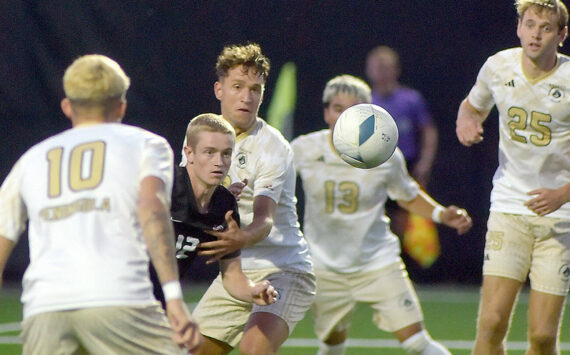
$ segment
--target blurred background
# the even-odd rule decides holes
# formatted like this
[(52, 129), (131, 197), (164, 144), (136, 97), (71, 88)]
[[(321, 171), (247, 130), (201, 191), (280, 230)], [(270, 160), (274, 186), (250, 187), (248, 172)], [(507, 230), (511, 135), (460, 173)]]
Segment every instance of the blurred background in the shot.
[[(297, 98), (294, 114), (293, 137), (325, 127), (322, 117), (321, 95), (326, 81), (336, 75), (345, 73), (364, 77), (364, 65), (367, 52), (377, 45), (387, 45), (399, 52), (403, 68), (401, 82), (420, 91), (427, 101), (440, 135), (438, 152), (428, 190), (434, 198), (443, 204), (454, 204), (467, 208), (475, 221), (474, 227), (468, 234), (460, 237), (445, 228), (439, 228), (441, 256), (430, 268), (424, 269), (407, 259), (411, 278), (419, 283), (479, 284), (492, 175), (497, 163), (497, 119), (494, 111), (486, 122), (485, 142), (469, 149), (460, 145), (455, 136), (455, 122), (458, 106), (473, 84), (479, 69), (488, 56), (502, 49), (517, 46), (515, 9), (512, 1), (481, 0), (477, 1), (418, 0), (290, 1), (121, 1), (99, 0), (63, 1), (0, 1), (0, 128), (1, 136), (0, 181), (4, 180), (11, 167), (26, 149), (45, 138), (70, 127), (70, 123), (60, 111), (60, 101), (63, 97), (61, 78), (66, 67), (78, 56), (90, 53), (105, 54), (118, 61), (133, 81), (127, 97), (129, 105), (125, 122), (151, 130), (167, 138), (179, 158), (184, 132), (189, 119), (202, 112), (219, 112), (219, 105), (213, 94), (215, 59), (225, 44), (258, 42), (273, 64), (260, 113), (265, 118), (280, 69), (286, 62), (293, 62), (297, 69)], [(27, 243), (24, 236), (7, 265), (5, 279), (19, 280), (27, 263)], [(194, 275), (197, 279), (210, 277), (205, 273)]]

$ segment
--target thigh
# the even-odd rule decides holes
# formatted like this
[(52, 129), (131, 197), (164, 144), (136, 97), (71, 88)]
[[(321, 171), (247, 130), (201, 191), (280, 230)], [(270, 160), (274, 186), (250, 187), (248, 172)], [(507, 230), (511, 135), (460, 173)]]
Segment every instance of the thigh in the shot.
[(23, 343), (23, 354), (59, 354), (63, 355), (70, 354), (75, 354), (79, 348), (79, 344), (74, 335), (72, 324), (70, 317), (73, 311), (67, 312), (51, 312), (41, 313), (25, 319), (22, 323), (22, 331), (21, 336)]
[(353, 286), (353, 291), (357, 301), (371, 304), (374, 310), (373, 321), (378, 328), (392, 333), (411, 325), (423, 321), (423, 315), (418, 297), (406, 271), (405, 267), (401, 261), (399, 261), (381, 269), (365, 273), (357, 286)]
[(178, 347), (172, 340), (172, 330), (161, 307), (157, 304), (151, 306), (129, 307), (102, 307), (88, 308), (76, 311), (73, 316), (73, 321), (75, 332), (80, 343), (90, 354), (180, 354)]
[(214, 280), (200, 300), (198, 304), (193, 311), (193, 315), (200, 328), (200, 332), (206, 336), (229, 345), (235, 348), (241, 339), (245, 325), (247, 322), (252, 308), (252, 304), (235, 299), (227, 292), (223, 286), (220, 274), (219, 276)]
[(317, 285), (317, 290), (315, 299), (311, 309), (315, 333), (320, 340), (325, 341), (333, 331), (341, 332), (348, 329), (350, 326), (356, 303), (352, 296), (352, 292), (350, 286), (350, 280), (353, 274), (341, 274), (324, 270), (315, 270)]
[(529, 330), (530, 334), (538, 333), (539, 334), (551, 334), (554, 336), (558, 334), (561, 321), (563, 315), (566, 297), (562, 296), (543, 293), (531, 289), (529, 297)]
[(529, 276), (532, 289), (544, 293), (560, 296), (567, 296), (570, 284), (570, 223), (561, 219), (545, 217), (534, 217), (528, 216), (528, 224), (531, 226), (533, 235), (535, 241), (532, 256), (532, 262)]
[(479, 313), (480, 327), (482, 322), (487, 323), (487, 320), (492, 321), (488, 324), (495, 324), (500, 323), (507, 324), (518, 296), (522, 283), (513, 279), (488, 275), (484, 275), (481, 291), (481, 296), (479, 308)]
[(495, 212), (491, 211), (487, 225), (486, 243), (484, 253), (483, 275), (495, 276), (509, 278), (522, 282), (526, 281), (527, 276), (530, 269), (534, 239), (527, 223), (523, 216)]

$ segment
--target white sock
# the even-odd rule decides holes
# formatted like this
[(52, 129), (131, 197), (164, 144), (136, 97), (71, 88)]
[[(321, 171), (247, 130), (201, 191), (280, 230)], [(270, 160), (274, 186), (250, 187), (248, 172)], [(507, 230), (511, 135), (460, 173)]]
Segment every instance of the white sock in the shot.
[(407, 353), (411, 355), (451, 355), (451, 353), (441, 344), (433, 340), (427, 332), (426, 330), (423, 330), (413, 335), (401, 343), (402, 346)]
[(344, 342), (339, 344), (333, 345), (329, 345), (321, 341), (319, 341), (319, 348), (317, 354), (318, 355), (344, 355), (345, 349), (345, 344)]

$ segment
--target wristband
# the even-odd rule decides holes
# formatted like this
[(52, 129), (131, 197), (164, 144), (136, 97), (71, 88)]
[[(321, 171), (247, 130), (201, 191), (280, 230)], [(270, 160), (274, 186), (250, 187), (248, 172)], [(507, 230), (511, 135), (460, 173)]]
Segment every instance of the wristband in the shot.
[(179, 281), (170, 281), (162, 285), (163, 294), (164, 294), (165, 301), (168, 301), (174, 299), (182, 299), (183, 295), (181, 285)]
[(444, 207), (440, 205), (436, 205), (433, 210), (432, 213), (432, 221), (436, 223), (442, 223), (442, 213), (443, 213), (445, 209)]

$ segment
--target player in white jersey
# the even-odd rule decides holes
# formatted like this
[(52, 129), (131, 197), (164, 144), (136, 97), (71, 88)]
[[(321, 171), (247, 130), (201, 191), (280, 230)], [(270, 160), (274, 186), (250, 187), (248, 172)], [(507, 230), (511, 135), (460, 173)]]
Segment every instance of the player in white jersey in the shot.
[(488, 58), (479, 73), (476, 83), (460, 106), (457, 119), (457, 136), (462, 144), (469, 146), (483, 141), (483, 123), (495, 104), (499, 115), (499, 165), (494, 176), (483, 266), (483, 281), (474, 354), (502, 354), (506, 352), (504, 343), (517, 296), (528, 275), (531, 285), (528, 318), (529, 354), (558, 354), (558, 337), (564, 306), (570, 283), (570, 186), (570, 58), (557, 52), (557, 46), (562, 45), (567, 35), (568, 11), (560, 0), (518, 0), (516, 4), (518, 16), (517, 34), (522, 47), (504, 50)]
[(332, 130), (340, 114), (347, 108), (356, 104), (371, 102), (370, 87), (361, 79), (348, 75), (342, 75), (329, 80), (323, 92), (324, 118), (329, 128), (298, 137), (292, 142), (295, 166), (302, 180), (305, 199), (304, 233), (309, 243), (313, 257), (317, 279), (317, 293), (312, 312), (316, 334), (320, 340), (319, 355), (343, 354), (347, 333), (357, 301), (370, 304), (374, 310), (373, 321), (381, 329), (392, 332), (409, 354), (450, 354), (443, 346), (432, 339), (424, 328), (422, 311), (419, 302), (400, 256), (400, 246), (398, 238), (391, 232), (388, 217), (384, 214), (387, 197), (394, 199), (405, 209), (457, 229), (461, 235), (471, 227), (472, 221), (465, 211), (454, 206), (445, 207), (441, 206), (420, 189), (417, 183), (408, 173), (402, 153), (398, 148), (388, 161), (374, 169), (357, 169), (347, 164), (340, 158), (332, 145)]
[(300, 230), (296, 212), (295, 183), (296, 175), (293, 164), (293, 154), (290, 145), (279, 132), (257, 116), (263, 95), (265, 82), (269, 71), (269, 62), (256, 44), (226, 46), (219, 56), (216, 66), (218, 78), (214, 85), (214, 92), (221, 104), (222, 116), (234, 127), (237, 137), (226, 184), (235, 186), (241, 182), (238, 206), (243, 228), (234, 227), (222, 232), (212, 232), (219, 240), (202, 244), (201, 254), (219, 258), (240, 248), (243, 272), (253, 281), (269, 280), (279, 294), (277, 302), (267, 306), (252, 305), (233, 298), (223, 288), (220, 275), (216, 278), (200, 301), (193, 313), (206, 339), (194, 354), (226, 354), (239, 344), (239, 351), (243, 354), (275, 354), (292, 331), (297, 322), (301, 320), (313, 301), (316, 286), (308, 246)]
[[(121, 124), (126, 108), (125, 97), (130, 81), (118, 64), (109, 58), (99, 55), (89, 55), (78, 58), (66, 71), (63, 80), (66, 95), (61, 104), (64, 113), (72, 122), (72, 128), (45, 140), (31, 148), (20, 158), (0, 188), (0, 276), (10, 253), (29, 219), (29, 238), (30, 262), (23, 279), (23, 353), (67, 354), (82, 352), (97, 354), (125, 353), (134, 354), (179, 354), (182, 344), (193, 349), (201, 340), (197, 325), (192, 319), (182, 299), (172, 240), (173, 231), (169, 216), (169, 200), (172, 183), (173, 158), (171, 149), (165, 139), (142, 129)], [(168, 321), (153, 295), (148, 273), (149, 256), (153, 261), (166, 296)]]

